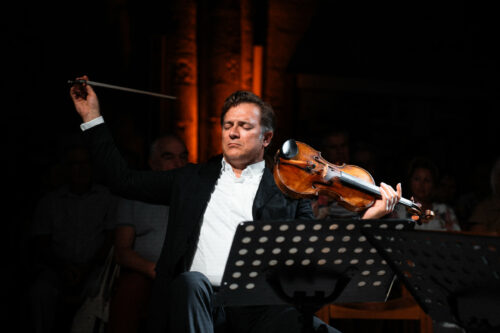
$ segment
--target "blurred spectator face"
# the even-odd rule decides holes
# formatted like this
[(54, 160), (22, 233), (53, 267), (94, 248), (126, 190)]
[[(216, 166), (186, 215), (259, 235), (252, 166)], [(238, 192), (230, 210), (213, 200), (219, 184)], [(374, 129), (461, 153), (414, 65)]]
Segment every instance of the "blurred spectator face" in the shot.
[(433, 189), (434, 185), (434, 182), (431, 171), (425, 168), (416, 168), (413, 173), (410, 179), (410, 188), (413, 195), (417, 201), (430, 201), (431, 199)]
[(369, 172), (373, 174), (376, 170), (376, 157), (373, 151), (372, 151), (367, 148), (360, 148), (362, 149), (357, 149), (353, 154), (353, 158), (352, 156), (353, 161), (352, 163), (363, 168)]
[(349, 163), (349, 147), (348, 138), (343, 134), (340, 133), (338, 134), (331, 135), (325, 139), (325, 143), (324, 148), (322, 154), (325, 159), (332, 163), (337, 164)]
[(452, 176), (448, 174), (445, 174), (441, 179), (439, 185), (438, 185), (436, 190), (439, 201), (446, 203), (452, 203), (456, 197), (457, 189), (456, 179)]
[(177, 139), (172, 137), (166, 137), (158, 140), (154, 148), (149, 161), (150, 166), (152, 170), (163, 171), (169, 170), (181, 167), (186, 165), (188, 161), (188, 153), (186, 148), (184, 144)]
[(70, 184), (77, 185), (86, 185), (90, 184), (92, 180), (92, 176), (90, 158), (89, 152), (85, 149), (81, 148), (75, 148), (68, 152), (67, 157), (67, 163), (69, 175), (69, 180)]

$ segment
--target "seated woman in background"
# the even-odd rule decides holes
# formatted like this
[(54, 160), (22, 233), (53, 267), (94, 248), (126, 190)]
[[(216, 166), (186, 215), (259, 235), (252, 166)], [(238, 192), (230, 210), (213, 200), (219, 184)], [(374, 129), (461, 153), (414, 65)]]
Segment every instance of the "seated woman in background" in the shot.
[[(433, 211), (435, 215), (433, 219), (421, 225), (416, 225), (415, 229), (428, 230), (460, 231), (461, 229), (454, 211), (449, 205), (442, 203), (436, 202), (434, 197), (435, 187), (438, 180), (438, 170), (435, 164), (429, 159), (421, 157), (417, 157), (411, 161), (409, 168), (407, 189), (409, 188), (410, 193), (409, 197), (413, 197), (414, 201), (421, 204), (424, 211), (429, 209)], [(398, 205), (393, 214), (398, 218), (411, 218), (410, 214), (406, 211), (405, 207)]]
[(491, 195), (479, 203), (475, 208), (469, 219), (469, 222), (472, 226), (470, 231), (486, 232), (500, 235), (500, 156), (494, 164), (490, 174), (491, 188)]

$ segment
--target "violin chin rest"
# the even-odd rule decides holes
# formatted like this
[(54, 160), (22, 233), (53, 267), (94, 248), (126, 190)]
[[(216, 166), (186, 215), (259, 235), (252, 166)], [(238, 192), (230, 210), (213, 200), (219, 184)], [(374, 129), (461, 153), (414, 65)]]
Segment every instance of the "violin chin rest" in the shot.
[(289, 139), (283, 143), (282, 148), (280, 152), (281, 156), (286, 159), (291, 159), (295, 157), (298, 153), (298, 147), (296, 141), (292, 139)]

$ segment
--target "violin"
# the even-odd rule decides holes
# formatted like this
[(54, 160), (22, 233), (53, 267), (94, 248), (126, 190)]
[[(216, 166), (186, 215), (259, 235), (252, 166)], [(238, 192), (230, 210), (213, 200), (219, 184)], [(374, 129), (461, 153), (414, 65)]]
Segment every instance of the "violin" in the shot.
[[(304, 143), (290, 139), (285, 142), (275, 156), (274, 178), (277, 185), (283, 193), (293, 198), (313, 198), (319, 195), (325, 195), (335, 200), (346, 209), (357, 212), (362, 211), (372, 206), (376, 200), (381, 197), (380, 187), (376, 186), (373, 178), (369, 172), (359, 166), (343, 164), (337, 165), (330, 163), (323, 158), (320, 153)], [(419, 205), (411, 200), (400, 198), (398, 204), (404, 206), (414, 219), (419, 223), (433, 219), (434, 213), (430, 210), (422, 211)]]

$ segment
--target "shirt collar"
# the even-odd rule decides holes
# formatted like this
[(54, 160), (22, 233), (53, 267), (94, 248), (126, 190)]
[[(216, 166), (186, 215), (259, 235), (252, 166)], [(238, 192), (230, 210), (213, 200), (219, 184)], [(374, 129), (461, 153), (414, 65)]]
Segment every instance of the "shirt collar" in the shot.
[[(241, 177), (249, 177), (260, 176), (263, 174), (265, 167), (265, 160), (260, 161), (247, 166), (242, 172)], [(226, 161), (224, 157), (223, 156), (222, 163), (222, 167), (221, 172), (224, 173), (229, 173), (234, 175), (234, 173), (231, 165)]]

